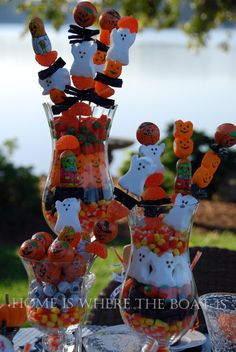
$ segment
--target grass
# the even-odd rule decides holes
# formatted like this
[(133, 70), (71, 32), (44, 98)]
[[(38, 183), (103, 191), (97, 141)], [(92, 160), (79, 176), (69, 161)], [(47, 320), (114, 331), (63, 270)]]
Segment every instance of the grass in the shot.
[[(27, 290), (28, 286), (27, 281), (27, 277), (23, 266), (17, 254), (17, 249), (14, 247), (0, 248), (0, 302), (4, 302), (5, 293), (9, 294), (11, 301), (14, 297), (16, 299), (25, 298), (27, 294)], [(236, 235), (231, 232), (224, 232), (220, 233), (214, 232), (204, 232), (197, 229), (193, 229), (190, 242), (190, 246), (207, 246), (232, 249), (232, 250), (236, 250)], [(112, 264), (119, 264), (119, 261), (110, 246), (108, 259), (104, 260), (99, 258), (96, 260), (92, 270), (96, 275), (96, 281), (90, 293), (90, 298), (96, 298), (101, 291), (112, 278), (112, 271), (117, 271), (119, 268), (112, 267)], [(112, 243), (121, 255), (123, 246), (129, 242), (129, 240), (125, 241), (117, 241)]]

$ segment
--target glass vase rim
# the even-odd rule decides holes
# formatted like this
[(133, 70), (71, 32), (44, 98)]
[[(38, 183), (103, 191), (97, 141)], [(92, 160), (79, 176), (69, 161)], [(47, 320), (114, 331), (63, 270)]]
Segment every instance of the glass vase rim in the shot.
[[(175, 202), (165, 203), (155, 203), (155, 201), (152, 201), (153, 203), (150, 202), (150, 203), (143, 202), (143, 204), (141, 200), (141, 203), (135, 205), (132, 209), (139, 208), (143, 209), (147, 208), (156, 207), (156, 208), (161, 207), (166, 208), (170, 207), (181, 206), (178, 204), (173, 203)], [(190, 204), (185, 204), (184, 207), (196, 206), (199, 205), (200, 201), (196, 199), (196, 201), (195, 201)]]
[(218, 297), (219, 299), (224, 297), (227, 296), (232, 296), (236, 298), (236, 293), (228, 292), (214, 292), (210, 293), (207, 293), (203, 295), (199, 296), (199, 298), (198, 299), (201, 306), (202, 307), (207, 307), (207, 309), (208, 309), (221, 312), (229, 312), (231, 315), (232, 313), (236, 315), (236, 310), (234, 309), (225, 308), (215, 307), (206, 302), (207, 298), (216, 298)]
[[(116, 110), (118, 106), (118, 104), (114, 104), (114, 105), (108, 108), (97, 105), (93, 106), (93, 108), (100, 108), (106, 110)], [(52, 106), (55, 105), (51, 102), (45, 101), (46, 102), (42, 102), (42, 106), (45, 107), (49, 107), (52, 113)], [(68, 110), (70, 108), (69, 106)], [(65, 111), (67, 111), (66, 109)], [(78, 101), (79, 103), (79, 100)]]

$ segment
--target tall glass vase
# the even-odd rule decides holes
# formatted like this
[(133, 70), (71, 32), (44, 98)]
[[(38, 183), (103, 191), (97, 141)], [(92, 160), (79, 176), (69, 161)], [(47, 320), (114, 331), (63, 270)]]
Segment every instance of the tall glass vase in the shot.
[(45, 186), (42, 199), (43, 214), (48, 224), (55, 233), (63, 238), (63, 236), (69, 236), (72, 231), (82, 233), (81, 247), (83, 242), (89, 241), (95, 222), (106, 217), (106, 210), (109, 203), (113, 196), (113, 186), (111, 177), (109, 172), (107, 148), (109, 133), (114, 115), (116, 110), (116, 106), (108, 110), (100, 107), (94, 107), (90, 116), (79, 116), (74, 113), (68, 112), (64, 112), (59, 116), (53, 116), (50, 104), (44, 104), (44, 107), (49, 125), (52, 141), (52, 153), (53, 155), (49, 174)]
[(124, 322), (139, 334), (146, 336), (151, 342), (147, 342), (142, 351), (169, 351), (169, 346), (177, 341), (188, 329), (192, 327), (197, 314), (197, 306), (196, 302), (197, 292), (191, 269), (188, 246), (193, 216), (197, 206), (197, 201), (189, 195), (190, 202), (177, 202), (173, 205), (159, 205), (137, 206), (130, 211), (129, 222), (131, 237), (131, 250), (129, 263), (121, 293), (121, 312)]

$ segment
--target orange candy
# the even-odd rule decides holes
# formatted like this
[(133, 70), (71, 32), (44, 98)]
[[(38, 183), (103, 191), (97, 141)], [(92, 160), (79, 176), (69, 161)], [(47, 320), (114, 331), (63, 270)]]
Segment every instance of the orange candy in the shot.
[(36, 263), (35, 267), (34, 268), (35, 278), (36, 276), (37, 281), (42, 282), (54, 284), (57, 284), (61, 279), (61, 266), (54, 263), (46, 262), (41, 261), (41, 262)]
[(217, 144), (223, 147), (227, 148), (231, 147), (236, 144), (236, 126), (230, 123), (226, 123), (217, 127), (215, 135), (215, 140)]
[(54, 104), (58, 104), (63, 103), (66, 96), (66, 94), (62, 91), (58, 89), (51, 89), (49, 95), (50, 93), (50, 98)]
[(75, 76), (71, 76), (72, 81), (75, 87), (80, 90), (85, 90), (89, 89), (94, 88), (95, 84), (95, 82), (93, 78), (89, 77)]
[(48, 260), (52, 262), (70, 262), (73, 260), (74, 256), (74, 251), (72, 247), (68, 243), (61, 241), (55, 240), (51, 245), (48, 250)]
[(83, 102), (78, 102), (74, 104), (73, 105), (69, 110), (69, 111), (72, 115), (87, 116), (91, 116), (92, 114), (92, 109), (90, 105)]
[(97, 10), (96, 8), (91, 2), (87, 1), (80, 1), (74, 9), (73, 12), (73, 16), (75, 21), (79, 26), (83, 27), (87, 27), (91, 26), (95, 23), (97, 15)]
[(115, 239), (118, 233), (118, 225), (112, 222), (107, 219), (104, 219), (97, 222), (94, 227), (94, 235), (98, 241), (102, 243), (106, 243), (110, 242), (114, 239)]
[(99, 38), (101, 42), (108, 46), (109, 46), (110, 42), (110, 34), (109, 30), (105, 30), (103, 28), (100, 32), (100, 38)]
[(130, 16), (125, 16), (120, 19), (117, 24), (119, 28), (127, 28), (129, 29), (131, 33), (137, 33), (138, 31), (138, 22), (134, 17)]
[(96, 82), (95, 85), (95, 90), (98, 95), (104, 98), (107, 98), (113, 95), (114, 95), (115, 91), (115, 90), (107, 85), (100, 82)]
[(192, 154), (193, 150), (193, 141), (190, 139), (188, 139), (183, 137), (181, 138), (175, 138), (174, 143), (174, 151), (175, 155), (179, 158), (186, 158)]
[(118, 61), (107, 60), (106, 63), (104, 70), (104, 74), (109, 77), (114, 78), (118, 78), (121, 74), (122, 70), (122, 66), (120, 62)]
[(124, 218), (128, 216), (129, 214), (129, 210), (124, 206), (115, 200), (112, 200), (109, 204), (107, 208), (107, 215), (111, 221), (116, 221)]
[(81, 254), (77, 253), (74, 258), (72, 262), (69, 264), (64, 266), (63, 268), (64, 276), (64, 280), (71, 282), (80, 277), (84, 275), (86, 271), (86, 263), (84, 258)]
[(38, 54), (35, 55), (35, 59), (41, 66), (48, 67), (52, 65), (56, 60), (58, 55), (57, 51), (51, 51), (42, 55)]
[(98, 50), (97, 50), (94, 56), (93, 55), (93, 60), (94, 64), (98, 65), (105, 64), (106, 58), (106, 52)]
[(46, 232), (39, 232), (35, 233), (32, 237), (32, 240), (36, 240), (41, 242), (44, 246), (46, 250), (47, 250), (49, 246), (50, 246), (54, 239), (53, 239), (52, 235)]
[(19, 255), (27, 259), (39, 260), (45, 257), (45, 248), (41, 241), (35, 240), (29, 239), (31, 240), (27, 240), (21, 244), (19, 251)]
[(110, 32), (115, 28), (117, 28), (118, 21), (120, 20), (120, 16), (118, 12), (116, 10), (112, 9), (102, 12), (102, 13), (99, 18), (99, 24), (102, 30), (106, 30), (109, 32)]
[(210, 171), (213, 175), (216, 172), (221, 162), (221, 160), (219, 156), (214, 152), (209, 150), (204, 156), (202, 160), (201, 165), (211, 170)]
[(193, 175), (192, 179), (192, 183), (197, 185), (198, 187), (203, 188), (207, 187), (210, 183), (213, 177), (213, 175), (214, 174), (210, 173), (210, 170), (203, 166), (202, 166), (198, 168)]
[(68, 135), (60, 137), (56, 143), (56, 150), (60, 151), (69, 150), (73, 150), (78, 149), (80, 145), (76, 137)]
[(90, 253), (92, 253), (104, 259), (106, 259), (108, 255), (108, 251), (106, 245), (104, 243), (100, 243), (100, 242), (95, 241), (86, 245), (86, 251)]
[(154, 123), (150, 122), (143, 122), (138, 128), (136, 133), (136, 137), (139, 142), (140, 143), (146, 145), (150, 145), (154, 144), (158, 142), (160, 137), (160, 131), (158, 127)]
[(192, 137), (193, 131), (193, 126), (192, 122), (188, 121), (184, 122), (181, 120), (179, 120), (175, 122), (174, 137), (177, 138), (181, 138), (183, 137), (188, 139)]

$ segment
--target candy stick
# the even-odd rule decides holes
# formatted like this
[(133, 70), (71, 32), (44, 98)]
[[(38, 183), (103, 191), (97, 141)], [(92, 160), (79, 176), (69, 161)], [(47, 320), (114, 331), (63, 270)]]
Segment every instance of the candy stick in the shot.
[(191, 138), (193, 133), (193, 124), (189, 121), (184, 122), (181, 120), (175, 121), (174, 130), (174, 152), (176, 156), (180, 158), (177, 162), (176, 167), (176, 176), (174, 184), (174, 188), (175, 194), (180, 193), (185, 195), (191, 193), (191, 177), (192, 173), (191, 168), (191, 163), (188, 157), (192, 154), (193, 148), (193, 143)]
[(196, 253), (194, 258), (191, 264), (191, 269), (193, 270), (196, 265), (198, 262), (202, 254), (202, 252), (201, 251), (197, 251), (197, 253)]

